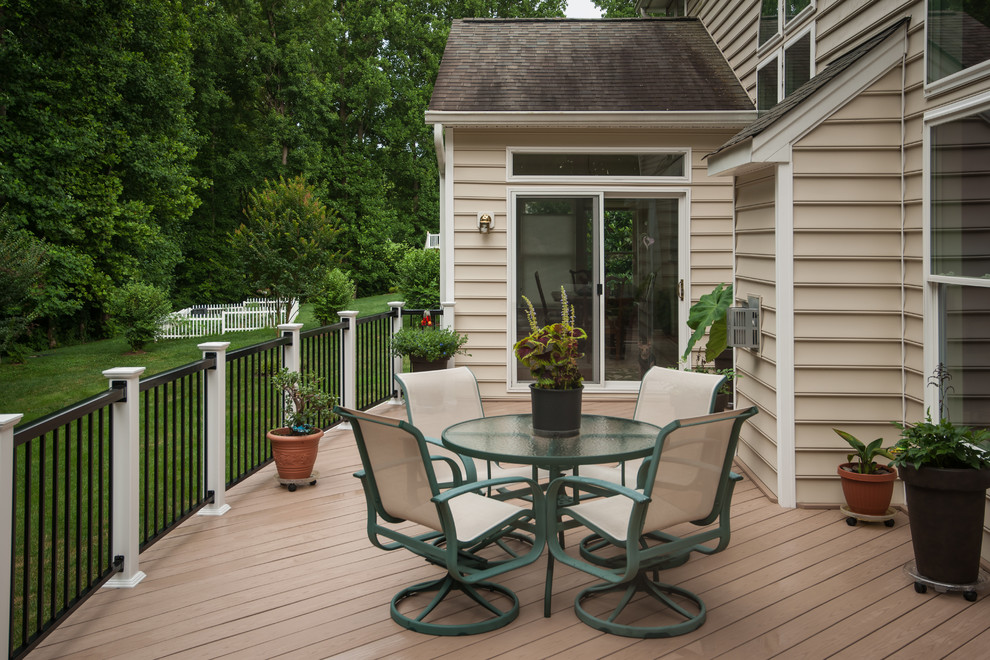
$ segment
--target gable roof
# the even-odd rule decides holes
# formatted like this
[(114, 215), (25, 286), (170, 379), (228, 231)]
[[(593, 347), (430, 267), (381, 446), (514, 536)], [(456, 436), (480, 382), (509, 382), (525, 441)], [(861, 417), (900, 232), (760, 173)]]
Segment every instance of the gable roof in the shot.
[(616, 112), (753, 111), (753, 104), (699, 19), (635, 19), (589, 20), (557, 19), (458, 19), (452, 25), (429, 107), (430, 112)]
[(727, 150), (740, 143), (760, 135), (776, 124), (804, 101), (844, 73), (902, 27), (909, 23), (910, 17), (904, 17), (831, 62), (820, 73), (813, 77), (751, 124), (738, 133), (712, 153), (705, 156), (708, 158)]

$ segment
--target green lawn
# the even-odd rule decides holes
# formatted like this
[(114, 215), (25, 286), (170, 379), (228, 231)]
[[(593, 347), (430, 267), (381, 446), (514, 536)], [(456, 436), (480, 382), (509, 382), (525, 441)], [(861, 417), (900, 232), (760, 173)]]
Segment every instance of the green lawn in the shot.
[[(267, 329), (196, 338), (164, 340), (148, 346), (144, 353), (132, 354), (122, 337), (50, 350), (31, 355), (24, 364), (0, 363), (0, 414), (23, 413), (22, 423), (44, 416), (102, 391), (109, 386), (102, 372), (112, 367), (146, 366), (143, 378), (192, 362), (202, 357), (197, 344), (209, 341), (231, 341), (230, 350), (264, 342), (276, 337), (275, 331)], [(388, 311), (387, 303), (397, 298), (395, 293), (355, 300), (353, 308), (359, 311), (359, 317)], [(303, 305), (298, 320), (307, 329), (317, 327), (308, 305)]]

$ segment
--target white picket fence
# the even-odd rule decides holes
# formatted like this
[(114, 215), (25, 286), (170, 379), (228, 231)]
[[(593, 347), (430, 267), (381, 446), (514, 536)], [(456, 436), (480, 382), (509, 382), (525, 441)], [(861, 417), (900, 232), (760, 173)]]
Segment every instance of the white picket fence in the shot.
[(287, 313), (284, 301), (279, 310), (277, 301), (269, 299), (251, 298), (238, 305), (234, 304), (216, 305), (196, 305), (173, 313), (163, 329), (160, 339), (199, 337), (222, 334), (229, 332), (273, 328), (280, 324), (294, 322), (299, 312), (299, 300), (292, 300)]

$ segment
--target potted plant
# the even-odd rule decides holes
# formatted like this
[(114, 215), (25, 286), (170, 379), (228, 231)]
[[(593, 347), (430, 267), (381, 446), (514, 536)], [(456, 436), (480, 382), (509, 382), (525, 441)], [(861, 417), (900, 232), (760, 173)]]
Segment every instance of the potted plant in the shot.
[[(267, 434), (280, 479), (289, 481), (308, 480), (314, 477), (313, 469), (324, 430), (317, 425), (319, 418), (329, 416), (336, 399), (322, 387), (323, 379), (310, 375), (305, 375), (283, 368), (271, 376), (272, 385), (278, 389), (283, 396), (283, 418), (286, 426), (270, 430)], [(295, 490), (295, 483), (289, 483), (289, 490)]]
[(394, 355), (409, 357), (412, 371), (422, 371), (446, 368), (448, 360), (453, 356), (459, 354), (470, 355), (461, 348), (468, 340), (467, 336), (458, 333), (451, 329), (434, 327), (428, 315), (424, 316), (419, 328), (403, 328), (392, 336), (391, 349)]
[[(885, 516), (888, 512), (893, 492), (894, 481), (898, 478), (894, 468), (875, 462), (877, 457), (893, 459), (893, 455), (889, 450), (882, 447), (883, 438), (878, 438), (867, 445), (847, 432), (832, 428), (835, 432), (847, 442), (853, 450), (847, 457), (847, 462), (839, 465), (837, 471), (841, 481), (843, 493), (850, 512), (866, 516)], [(857, 522), (854, 516), (849, 523), (853, 525)], [(893, 525), (892, 519), (884, 522)]]
[[(990, 485), (990, 430), (954, 425), (944, 413), (944, 400), (952, 388), (945, 385), (950, 376), (941, 364), (928, 383), (939, 387), (939, 420), (933, 422), (929, 412), (926, 421), (913, 424), (894, 423), (902, 432), (892, 451), (895, 457), (891, 464), (895, 464), (904, 483), (914, 551), (917, 576), (926, 581), (951, 585), (973, 585), (979, 580), (986, 490)], [(975, 600), (976, 592), (970, 589), (966, 594), (967, 599)], [(916, 582), (917, 591), (924, 592), (924, 583)]]
[(584, 355), (578, 349), (578, 341), (587, 337), (587, 332), (573, 325), (574, 313), (573, 307), (569, 305), (565, 289), (561, 285), (561, 322), (539, 326), (533, 305), (527, 297), (521, 297), (526, 305), (526, 315), (532, 332), (514, 345), (514, 352), (518, 360), (529, 369), (535, 382), (530, 385), (534, 431), (541, 435), (575, 435), (580, 432), (581, 399), (583, 380), (577, 360)]
[[(722, 357), (728, 347), (727, 320), (727, 311), (734, 301), (732, 285), (721, 283), (711, 292), (703, 295), (690, 308), (687, 323), (692, 332), (681, 360), (687, 362), (689, 370), (706, 373), (724, 375), (726, 379), (716, 396), (716, 411), (722, 411), (731, 407), (731, 403), (735, 379), (739, 377), (732, 365), (731, 359), (723, 361)], [(693, 367), (690, 362), (690, 357), (696, 343), (704, 336), (707, 331), (709, 336), (705, 347), (697, 349), (697, 358)]]

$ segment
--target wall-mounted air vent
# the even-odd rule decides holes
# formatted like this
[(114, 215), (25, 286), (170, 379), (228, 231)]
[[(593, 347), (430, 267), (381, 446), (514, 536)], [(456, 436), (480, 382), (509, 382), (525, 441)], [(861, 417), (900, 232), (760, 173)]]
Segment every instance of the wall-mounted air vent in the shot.
[(739, 348), (759, 349), (760, 343), (760, 301), (758, 297), (750, 296), (746, 307), (730, 307), (727, 312), (727, 346)]

